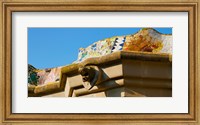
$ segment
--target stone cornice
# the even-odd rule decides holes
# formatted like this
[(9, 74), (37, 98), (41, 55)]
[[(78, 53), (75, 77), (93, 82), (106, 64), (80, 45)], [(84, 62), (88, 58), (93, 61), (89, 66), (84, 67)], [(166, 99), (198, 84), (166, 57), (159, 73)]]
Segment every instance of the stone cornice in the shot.
[(60, 81), (58, 82), (49, 83), (43, 86), (29, 86), (28, 91), (29, 89), (29, 96), (40, 96), (48, 94), (52, 94), (52, 93), (64, 91), (65, 86), (66, 82), (67, 76), (71, 76), (75, 74), (78, 74), (78, 70), (80, 66), (81, 67), (88, 65), (106, 65), (112, 63), (120, 62), (122, 60), (126, 59), (142, 61), (164, 62), (168, 62), (171, 63), (172, 59), (172, 55), (170, 54), (160, 53), (142, 52), (123, 51), (118, 51), (104, 56), (98, 57), (89, 58), (79, 63), (73, 64), (66, 66), (61, 69)]

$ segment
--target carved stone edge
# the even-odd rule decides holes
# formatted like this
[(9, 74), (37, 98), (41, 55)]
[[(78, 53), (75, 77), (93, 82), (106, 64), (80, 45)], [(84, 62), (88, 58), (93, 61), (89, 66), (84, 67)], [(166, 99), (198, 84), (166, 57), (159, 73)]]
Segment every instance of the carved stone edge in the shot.
[(100, 65), (111, 62), (117, 62), (121, 60), (122, 59), (129, 59), (147, 61), (166, 62), (172, 62), (172, 55), (167, 53), (161, 53), (143, 52), (124, 51), (118, 51), (104, 56), (98, 57), (89, 58), (80, 63), (68, 65), (69, 66), (64, 66), (61, 70), (60, 78), (60, 82), (55, 82), (49, 83), (43, 86), (38, 86), (32, 87), (34, 86), (28, 86), (29, 96), (40, 96), (50, 94), (53, 92), (59, 92), (64, 91), (65, 86), (66, 82), (67, 76), (70, 76), (74, 74), (78, 74), (78, 70), (80, 66), (81, 67), (88, 65)]

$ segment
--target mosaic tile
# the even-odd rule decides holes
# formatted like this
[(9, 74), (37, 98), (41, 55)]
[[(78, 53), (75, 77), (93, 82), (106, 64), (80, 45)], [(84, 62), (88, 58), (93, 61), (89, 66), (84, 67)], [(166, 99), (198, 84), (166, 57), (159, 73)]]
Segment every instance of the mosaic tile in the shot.
[[(122, 36), (116, 36), (98, 41), (85, 48), (80, 48), (78, 52), (78, 59), (74, 62), (72, 63), (78, 63), (88, 58), (95, 57), (103, 56), (117, 51), (138, 51), (142, 52), (163, 53), (167, 53), (172, 54), (172, 43), (173, 39), (172, 35), (169, 35), (161, 34), (155, 30), (151, 28), (145, 28), (143, 29), (142, 29), (138, 32), (134, 34), (130, 35)], [(61, 67), (47, 69), (39, 70), (34, 67), (30, 65), (28, 65), (28, 83), (34, 85), (43, 85), (48, 83), (51, 82), (59, 81)]]

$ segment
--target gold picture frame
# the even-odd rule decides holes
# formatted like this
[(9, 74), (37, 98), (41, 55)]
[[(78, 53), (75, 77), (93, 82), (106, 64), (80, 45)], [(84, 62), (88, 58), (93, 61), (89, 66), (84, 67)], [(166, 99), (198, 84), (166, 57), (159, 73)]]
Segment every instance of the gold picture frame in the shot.
[[(200, 60), (199, 51), (200, 44), (197, 43), (200, 41), (200, 33), (198, 30), (200, 27), (199, 23), (200, 18), (198, 9), (200, 2), (197, 0), (190, 0), (192, 1), (185, 0), (181, 1), (173, 0), (170, 2), (162, 0), (143, 0), (139, 2), (132, 0), (110, 0), (108, 1), (104, 0), (100, 1), (96, 0), (92, 1), (88, 0), (81, 1), (59, 0), (32, 0), (28, 1), (24, 0), (1, 0), (1, 6), (2, 14), (0, 22), (1, 26), (0, 38), (2, 38), (0, 41), (0, 73), (1, 103), (1, 114), (0, 123), (6, 125), (7, 123), (16, 124), (22, 123), (23, 124), (40, 124), (44, 123), (55, 124), (68, 124), (99, 124), (113, 124), (111, 123), (120, 124), (135, 124), (135, 123), (144, 125), (155, 124), (166, 124), (172, 122), (169, 124), (175, 124), (179, 123), (184, 124), (200, 124), (199, 117), (200, 110), (199, 87), (199, 76), (200, 70), (198, 65)], [(62, 11), (71, 12), (84, 12), (82, 11), (91, 12), (102, 12), (117, 11), (130, 12), (128, 11), (143, 12), (188, 12), (189, 16), (189, 58), (189, 103), (189, 113), (160, 114), (130, 114), (126, 113), (120, 114), (97, 114), (52, 114), (26, 114), (12, 113), (11, 106), (12, 108), (12, 98), (11, 94), (12, 84), (12, 57), (11, 53), (12, 49), (12, 12), (64, 12)]]

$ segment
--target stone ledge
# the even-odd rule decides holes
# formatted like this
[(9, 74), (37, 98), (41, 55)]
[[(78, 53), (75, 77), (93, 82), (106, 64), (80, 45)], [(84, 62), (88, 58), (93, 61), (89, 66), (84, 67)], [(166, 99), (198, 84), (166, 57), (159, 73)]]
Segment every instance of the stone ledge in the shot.
[(144, 61), (163, 62), (167, 62), (171, 63), (172, 59), (172, 55), (170, 54), (161, 53), (143, 52), (122, 51), (121, 51), (119, 51), (103, 56), (99, 57), (89, 58), (85, 60), (82, 62), (76, 64), (72, 64), (64, 67), (61, 69), (60, 81), (58, 82), (49, 83), (43, 86), (29, 86), (28, 88), (29, 96), (40, 96), (54, 93), (55, 92), (59, 92), (64, 91), (65, 86), (67, 77), (68, 76), (76, 74), (78, 74), (78, 71), (79, 67), (89, 65), (106, 65), (112, 63), (121, 62), (122, 59), (126, 59)]

